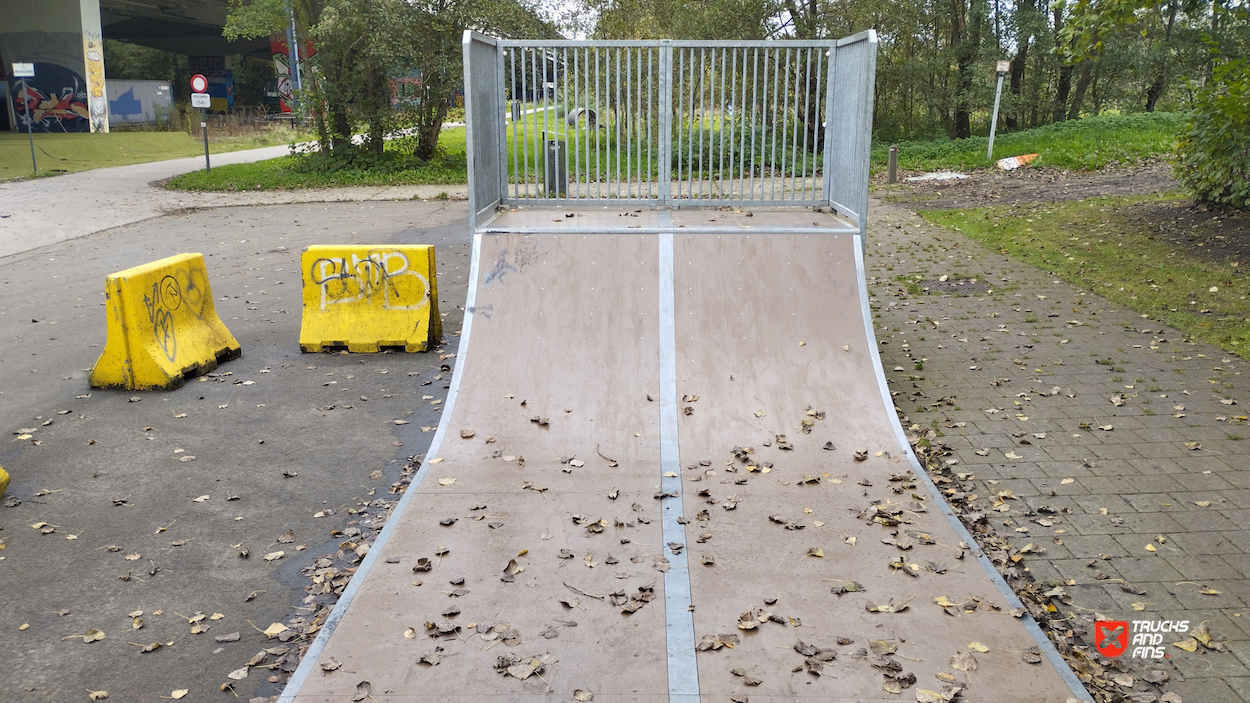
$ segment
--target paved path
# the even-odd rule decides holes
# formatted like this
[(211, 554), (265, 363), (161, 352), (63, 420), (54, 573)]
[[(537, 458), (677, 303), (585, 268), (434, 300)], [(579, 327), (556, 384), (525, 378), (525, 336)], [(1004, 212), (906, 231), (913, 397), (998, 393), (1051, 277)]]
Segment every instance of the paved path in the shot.
[[(867, 265), (881, 354), (895, 400), (917, 438), (932, 428), (951, 449), (952, 471), (969, 473), (960, 487), (987, 518), (979, 524), (1006, 537), (1021, 560), (1015, 568), (1063, 589), (1071, 600), (1051, 622), (1068, 645), (1091, 647), (1094, 613), (1118, 620), (1152, 619), (1189, 620), (1191, 633), (1203, 621), (1228, 652), (1187, 652), (1170, 645), (1189, 635), (1163, 634), (1168, 659), (1095, 659), (1127, 669), (1136, 681), (1124, 687), (1096, 676), (1119, 694), (1177, 692), (1186, 701), (1250, 701), (1250, 543), (1250, 466), (1246, 412), (1250, 391), (1242, 360), (1106, 301), (1035, 268), (1007, 259), (898, 207), (877, 203), (871, 215)], [(962, 296), (935, 291), (913, 295), (899, 278), (937, 281), (942, 275), (987, 284), (994, 292)], [(1161, 688), (1140, 680), (1150, 668), (1167, 672), (1171, 679)], [(998, 513), (987, 499), (1007, 489), (1019, 499), (1001, 501), (1009, 510)], [(1017, 552), (1030, 543), (1045, 550), (1042, 554)]]
[[(231, 193), (188, 192), (167, 190), (151, 183), (203, 168), (203, 158), (193, 157), (87, 171), (60, 176), (0, 184), (0, 257), (168, 214), (195, 209), (227, 206), (325, 202), (433, 199), (445, 192), (452, 199), (467, 198), (467, 185), (363, 187)], [(279, 157), (289, 153), (288, 147), (281, 146), (211, 155), (213, 165), (251, 162)]]

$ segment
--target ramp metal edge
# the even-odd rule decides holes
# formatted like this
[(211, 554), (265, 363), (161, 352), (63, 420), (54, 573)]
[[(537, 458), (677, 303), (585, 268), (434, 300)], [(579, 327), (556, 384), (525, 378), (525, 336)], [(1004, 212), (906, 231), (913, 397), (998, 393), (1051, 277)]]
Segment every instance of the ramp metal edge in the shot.
[(688, 234), (796, 234), (813, 235), (848, 234), (859, 235), (859, 227), (769, 227), (751, 226), (745, 227), (689, 226), (669, 226), (624, 228), (616, 227), (585, 227), (575, 228), (539, 227), (502, 227), (486, 226), (477, 229), (479, 233), (494, 234), (568, 234), (585, 235)]
[[(1023, 604), (943, 497), (927, 472), (916, 459), (897, 414), (884, 372), (877, 344), (867, 290), (862, 235), (856, 234), (857, 244), (855, 248), (857, 277), (861, 301), (861, 311), (864, 322), (868, 345), (878, 386), (898, 442), (908, 460), (913, 471), (933, 497), (935, 504), (951, 525), (1011, 608), (1024, 608)], [(1059, 653), (1027, 609), (1020, 620), (1037, 644), (1038, 648), (1068, 686), (1074, 697), (1088, 703), (1093, 703), (1094, 699)]]
[(474, 234), (468, 291), (453, 377), (438, 428), (422, 463), (370, 550), (350, 581), (278, 699), (278, 703), (293, 703), (302, 685), (317, 665), (318, 660), (328, 641), (343, 618), (387, 542), (401, 521), (404, 513), (418, 491), (430, 467), (430, 459), (436, 455), (446, 434), (455, 403), (466, 360), (466, 354), (473, 321), (481, 242), (481, 234)]

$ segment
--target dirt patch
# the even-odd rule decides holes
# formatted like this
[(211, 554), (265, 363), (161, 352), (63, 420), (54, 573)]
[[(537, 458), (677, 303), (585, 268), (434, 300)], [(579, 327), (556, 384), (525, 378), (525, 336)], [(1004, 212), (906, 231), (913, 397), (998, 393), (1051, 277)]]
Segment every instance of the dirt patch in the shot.
[(1140, 226), (1158, 239), (1185, 249), (1191, 254), (1219, 262), (1237, 262), (1239, 272), (1250, 266), (1250, 212), (1196, 205), (1188, 198), (1173, 200), (1151, 201), (1122, 206), (1117, 213), (1131, 225)]
[(1125, 196), (1165, 192), (1179, 188), (1168, 164), (1156, 162), (1141, 166), (1126, 166), (1094, 172), (1081, 172), (1052, 168), (1026, 168), (1009, 172), (996, 169), (970, 172), (965, 180), (906, 182), (905, 177), (921, 174), (900, 173), (900, 183), (893, 185), (878, 184), (877, 196), (913, 209), (959, 209), (988, 206), (1054, 202), (1104, 196)]
[[(879, 182), (877, 194), (884, 199), (912, 209), (960, 209), (993, 206), (1020, 206), (1026, 209), (1031, 205), (1106, 196), (1128, 196), (1167, 193), (1181, 188), (1169, 165), (1161, 161), (1137, 166), (1123, 166), (1096, 172), (1077, 172), (1051, 168), (1030, 168), (1009, 172), (990, 170), (969, 172), (966, 180), (906, 182), (900, 173), (900, 183), (892, 186)], [(1220, 262), (1238, 262), (1238, 268), (1250, 267), (1250, 212), (1198, 204), (1185, 196), (1123, 204), (1114, 208), (1114, 213), (1128, 224), (1201, 257)]]

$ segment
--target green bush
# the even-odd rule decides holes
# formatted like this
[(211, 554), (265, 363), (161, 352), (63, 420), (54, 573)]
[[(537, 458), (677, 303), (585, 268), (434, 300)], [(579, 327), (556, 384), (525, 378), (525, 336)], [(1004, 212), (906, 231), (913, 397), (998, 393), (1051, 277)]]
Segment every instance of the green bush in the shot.
[(1235, 59), (1215, 68), (1211, 80), (1197, 95), (1194, 109), (1181, 133), (1177, 151), (1176, 175), (1197, 199), (1242, 208), (1250, 208), (1250, 63), (1245, 59)]

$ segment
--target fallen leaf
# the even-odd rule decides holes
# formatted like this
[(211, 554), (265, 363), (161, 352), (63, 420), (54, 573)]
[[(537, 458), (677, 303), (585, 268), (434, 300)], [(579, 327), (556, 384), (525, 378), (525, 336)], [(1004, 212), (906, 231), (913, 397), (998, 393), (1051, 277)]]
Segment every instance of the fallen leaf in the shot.
[(1173, 646), (1189, 652), (1195, 652), (1199, 646), (1197, 640), (1191, 637), (1178, 642), (1171, 643)]
[(109, 696), (108, 692), (103, 690), (99, 691), (92, 691), (88, 690), (88, 697), (90, 701), (106, 700)]
[(950, 661), (950, 666), (955, 669), (962, 671), (968, 672), (976, 669), (978, 664), (976, 659), (971, 652), (963, 651), (953, 656)]
[(246, 665), (227, 674), (227, 677), (233, 680), (242, 680), (247, 678), (249, 669)]
[(280, 559), (285, 555), (285, 551), (276, 551), (266, 554), (263, 559), (270, 562)]
[(261, 632), (271, 638), (276, 637), (289, 629), (285, 624), (275, 622)]
[(185, 697), (189, 693), (189, 689), (179, 689), (171, 692), (170, 697), (174, 699), (180, 699)]
[(990, 650), (987, 646), (979, 642), (975, 642), (968, 643), (967, 648), (970, 650), (982, 653), (986, 653)]
[(583, 702), (593, 701), (593, 694), (590, 690), (577, 689), (573, 692), (574, 700), (585, 703)]
[(457, 479), (454, 477), (444, 477), (437, 480), (440, 486), (449, 486), (456, 483)]

